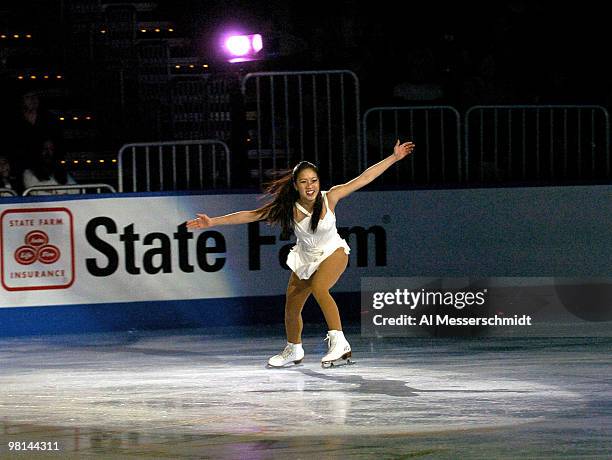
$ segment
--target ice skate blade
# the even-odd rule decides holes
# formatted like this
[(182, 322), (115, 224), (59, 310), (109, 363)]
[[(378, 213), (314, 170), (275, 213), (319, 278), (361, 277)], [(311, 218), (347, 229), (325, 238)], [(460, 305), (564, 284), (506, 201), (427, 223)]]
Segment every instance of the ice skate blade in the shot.
[(350, 366), (356, 363), (352, 360), (350, 356), (348, 356), (345, 358), (343, 357), (334, 361), (321, 361), (321, 367), (324, 369), (328, 369), (334, 367)]
[(287, 363), (285, 365), (279, 366), (274, 366), (268, 363), (266, 364), (266, 368), (271, 369), (280, 369), (292, 367), (300, 365), (303, 360), (304, 359), (301, 359), (299, 360)]

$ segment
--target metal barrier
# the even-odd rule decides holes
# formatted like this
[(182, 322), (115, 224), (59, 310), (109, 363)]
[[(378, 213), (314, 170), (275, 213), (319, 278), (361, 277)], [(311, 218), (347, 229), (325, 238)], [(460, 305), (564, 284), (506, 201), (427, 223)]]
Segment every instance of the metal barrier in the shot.
[[(218, 181), (223, 180), (226, 187), (231, 187), (230, 154), (227, 144), (218, 140), (196, 140), (192, 141), (176, 141), (152, 143), (136, 143), (123, 145), (119, 151), (118, 168), (118, 180), (119, 192), (129, 191), (133, 192), (142, 191), (186, 190), (194, 188), (217, 187)], [(225, 162), (224, 175), (218, 166), (221, 161), (217, 158), (220, 154)], [(126, 185), (131, 183), (131, 190), (126, 190)]]
[(349, 179), (361, 171), (361, 161), (359, 80), (353, 72), (346, 70), (331, 71), (261, 72), (247, 74), (242, 80), (241, 87), (245, 100), (249, 147), (248, 157), (252, 165), (250, 169), (251, 177), (261, 182), (268, 178), (278, 168), (288, 168), (298, 161), (304, 159), (310, 160), (322, 166), (322, 173), (332, 182)]
[(416, 145), (415, 154), (395, 166), (395, 176), (386, 174), (380, 180), (397, 184), (438, 184), (457, 183), (462, 181), (462, 167), (460, 114), (455, 108), (448, 106), (408, 106), (406, 107), (378, 107), (369, 109), (363, 116), (363, 137), (364, 167), (379, 160), (393, 152), (393, 147), (397, 139), (401, 141), (412, 140)]
[(607, 110), (600, 106), (476, 106), (466, 110), (465, 125), (466, 179), (473, 180), (504, 182), (536, 180), (541, 181), (610, 179), (609, 118)]
[(10, 197), (17, 196), (17, 194), (14, 190), (7, 188), (0, 188), (0, 197)]
[(64, 185), (35, 186), (28, 188), (23, 192), (22, 196), (50, 195), (67, 194), (86, 194), (92, 192), (97, 194), (104, 193), (116, 193), (116, 190), (111, 185), (99, 183), (100, 184), (86, 184)]

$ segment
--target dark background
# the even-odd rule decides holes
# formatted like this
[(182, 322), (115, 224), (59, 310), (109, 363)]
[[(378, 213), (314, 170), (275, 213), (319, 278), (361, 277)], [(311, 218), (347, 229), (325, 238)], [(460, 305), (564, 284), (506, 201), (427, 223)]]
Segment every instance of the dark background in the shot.
[(370, 2), (348, 1), (323, 2), (241, 1), (215, 1), (205, 2), (192, 0), (173, 3), (161, 7), (170, 15), (174, 15), (195, 37), (206, 37), (225, 25), (233, 23), (253, 24), (253, 30), (285, 34), (294, 39), (296, 51), (294, 58), (285, 58), (283, 64), (307, 68), (348, 68), (357, 72), (370, 97), (386, 99), (390, 96), (389, 86), (406, 80), (413, 66), (427, 66), (425, 80), (445, 83), (445, 98), (454, 103), (461, 96), (453, 93), (462, 81), (480, 73), (483, 59), (490, 54), (496, 65), (488, 80), (498, 80), (511, 86), (511, 101), (534, 102), (608, 103), (612, 87), (607, 64), (607, 49), (610, 42), (609, 21), (602, 2), (548, 2), (526, 1), (470, 2), (425, 1), (421, 2)]
[[(467, 2), (428, 1), (424, 2), (296, 1), (181, 0), (169, 1), (161, 0), (153, 11), (142, 14), (140, 19), (175, 22), (178, 34), (194, 40), (194, 51), (207, 58), (215, 57), (219, 32), (232, 25), (241, 26), (243, 30), (277, 36), (286, 55), (257, 65), (281, 71), (289, 67), (308, 69), (348, 68), (356, 71), (367, 89), (373, 84), (371, 97), (389, 98), (389, 86), (406, 80), (412, 66), (423, 65), (427, 68), (425, 80), (445, 83), (448, 88), (458, 86), (461, 80), (479, 73), (483, 58), (492, 55), (496, 66), (490, 78), (511, 81), (513, 100), (525, 102), (544, 101), (608, 104), (612, 87), (607, 62), (608, 45), (610, 41), (609, 20), (602, 2), (552, 2), (530, 1)], [(45, 50), (41, 58), (53, 65), (67, 68), (80, 66), (73, 49), (88, 44), (71, 41), (71, 6), (88, 5), (96, 2), (29, 0), (2, 4), (2, 29), (29, 29), (38, 39), (36, 44)], [(451, 103), (457, 95), (448, 91), (445, 96)]]
[[(451, 105), (460, 110), (476, 105), (525, 104), (595, 104), (609, 108), (612, 102), (612, 76), (608, 67), (609, 21), (603, 2), (556, 2), (528, 1), (470, 2), (425, 1), (421, 2), (299, 1), (180, 0), (152, 2), (153, 8), (142, 8), (143, 2), (56, 1), (34, 0), (2, 3), (0, 7), (0, 31), (10, 37), (0, 42), (0, 68), (3, 128), (8, 132), (22, 93), (32, 88), (40, 92), (44, 105), (55, 114), (92, 114), (92, 124), (63, 124), (66, 151), (88, 152), (91, 158), (114, 154), (123, 143), (186, 138), (164, 124), (164, 108), (173, 103), (171, 93), (157, 94), (158, 88), (142, 82), (142, 58), (139, 51), (146, 37), (152, 47), (169, 37), (180, 38), (184, 44), (170, 51), (170, 57), (210, 64), (204, 75), (187, 76), (203, 80), (222, 75), (232, 83), (227, 88), (235, 94), (240, 75), (256, 70), (309, 70), (348, 69), (354, 71), (360, 79), (362, 108), (387, 105)], [(249, 63), (229, 65), (218, 54), (220, 33), (229, 28), (263, 35), (267, 58)], [(142, 25), (162, 23), (170, 24), (176, 31), (153, 40), (137, 31)], [(28, 73), (61, 73), (63, 80), (47, 82), (27, 80)], [(11, 34), (31, 32), (32, 40), (10, 40)], [(124, 12), (133, 4), (133, 16)]]

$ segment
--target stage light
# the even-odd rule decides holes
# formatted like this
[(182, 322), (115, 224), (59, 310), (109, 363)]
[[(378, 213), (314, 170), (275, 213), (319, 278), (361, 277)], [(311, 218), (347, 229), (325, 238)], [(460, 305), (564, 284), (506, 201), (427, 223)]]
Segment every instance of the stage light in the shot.
[(250, 51), (251, 47), (250, 41), (247, 36), (230, 36), (226, 41), (226, 48), (232, 56), (244, 56)]
[(232, 34), (226, 36), (224, 43), (224, 49), (229, 58), (228, 62), (243, 62), (255, 60), (262, 58), (258, 54), (263, 50), (263, 40), (261, 34)]

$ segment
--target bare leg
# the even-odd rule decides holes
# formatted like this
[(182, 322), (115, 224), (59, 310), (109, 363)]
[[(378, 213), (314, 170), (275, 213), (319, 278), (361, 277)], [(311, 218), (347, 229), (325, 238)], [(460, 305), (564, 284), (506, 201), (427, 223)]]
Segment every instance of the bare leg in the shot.
[(341, 322), (337, 305), (328, 291), (335, 285), (339, 278), (346, 268), (348, 263), (348, 255), (346, 255), (343, 248), (339, 248), (319, 265), (318, 269), (311, 278), (310, 288), (322, 311), (328, 326), (329, 330), (342, 330)]
[(311, 292), (310, 284), (310, 280), (301, 280), (292, 272), (287, 287), (286, 297), (285, 314), (285, 323), (287, 338), (288, 342), (295, 343), (301, 343), (301, 334), (303, 327), (301, 312), (305, 303)]

